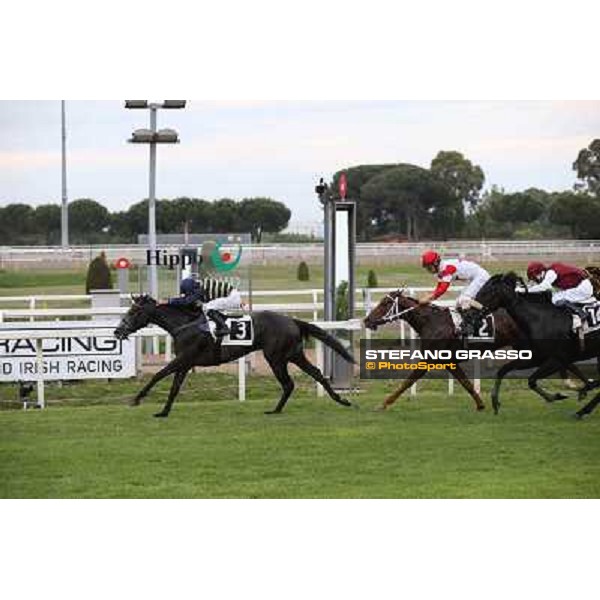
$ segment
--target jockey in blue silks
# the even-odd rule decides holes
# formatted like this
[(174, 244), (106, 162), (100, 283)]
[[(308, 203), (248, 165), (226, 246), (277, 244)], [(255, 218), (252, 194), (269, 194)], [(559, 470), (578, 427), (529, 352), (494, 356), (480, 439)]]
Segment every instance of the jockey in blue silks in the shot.
[(227, 326), (225, 316), (217, 310), (211, 309), (207, 310), (205, 315), (203, 307), (205, 303), (208, 299), (204, 287), (202, 283), (190, 277), (183, 280), (180, 285), (180, 297), (172, 298), (168, 299), (168, 304), (173, 306), (194, 308), (202, 313), (199, 319), (200, 329), (205, 332), (209, 332), (207, 317), (213, 320), (217, 326), (215, 333), (215, 337), (222, 337), (229, 334), (230, 330)]

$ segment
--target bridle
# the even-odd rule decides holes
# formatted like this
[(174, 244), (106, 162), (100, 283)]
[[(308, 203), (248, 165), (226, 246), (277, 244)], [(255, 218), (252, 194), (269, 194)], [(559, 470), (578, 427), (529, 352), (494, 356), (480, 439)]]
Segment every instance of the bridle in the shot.
[(399, 304), (399, 299), (400, 295), (393, 296), (389, 293), (383, 298), (390, 300), (392, 304), (384, 316), (380, 317), (375, 324), (378, 325), (385, 324), (396, 320), (405, 314), (413, 310), (418, 307), (418, 304), (414, 306), (401, 310)]
[[(134, 326), (133, 315), (128, 312), (122, 317), (121, 321), (115, 330), (115, 332), (119, 332), (123, 335), (125, 340), (134, 330)], [(134, 305), (142, 312), (144, 312), (143, 306), (134, 301)]]

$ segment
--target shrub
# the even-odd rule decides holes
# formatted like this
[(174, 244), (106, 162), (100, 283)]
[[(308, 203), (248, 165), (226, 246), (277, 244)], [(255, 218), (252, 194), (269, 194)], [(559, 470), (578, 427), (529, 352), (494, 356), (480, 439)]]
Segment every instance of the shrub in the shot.
[(377, 288), (378, 286), (378, 282), (377, 277), (375, 271), (371, 269), (368, 273), (367, 280), (367, 287), (370, 288)]
[(305, 261), (301, 261), (298, 266), (297, 271), (297, 279), (300, 281), (309, 281), (310, 277), (309, 270), (308, 266)]
[(113, 289), (111, 272), (104, 251), (99, 256), (95, 257), (89, 264), (86, 280), (86, 294), (89, 294), (92, 289)]
[(348, 281), (342, 281), (339, 285), (336, 290), (336, 300), (335, 305), (336, 313), (335, 318), (339, 321), (344, 321), (349, 319), (349, 314)]

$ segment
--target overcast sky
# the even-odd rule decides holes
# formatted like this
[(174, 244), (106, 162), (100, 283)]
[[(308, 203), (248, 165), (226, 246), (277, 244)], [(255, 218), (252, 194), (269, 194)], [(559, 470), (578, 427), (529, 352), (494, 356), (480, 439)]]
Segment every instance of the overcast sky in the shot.
[[(510, 191), (532, 187), (556, 190), (571, 188), (576, 178), (571, 166), (579, 150), (600, 134), (600, 101), (496, 102), (392, 101), (313, 102), (189, 101), (186, 110), (159, 111), (158, 126), (178, 129), (182, 141), (180, 145), (158, 147), (157, 196), (170, 198), (185, 195), (207, 199), (267, 196), (285, 203), (292, 211), (292, 222), (318, 221), (322, 217), (313, 189), (320, 176), (328, 178), (338, 169), (364, 163), (407, 162), (427, 167), (439, 150), (457, 150), (484, 169), (487, 187), (496, 184)], [(68, 150), (68, 198), (92, 197), (112, 210), (121, 210), (148, 195), (148, 147), (128, 145), (126, 139), (134, 129), (148, 126), (148, 111), (123, 109), (123, 101), (67, 101)], [(0, 205), (18, 201), (36, 204), (59, 201), (61, 192), (60, 165), (60, 101), (0, 101)]]

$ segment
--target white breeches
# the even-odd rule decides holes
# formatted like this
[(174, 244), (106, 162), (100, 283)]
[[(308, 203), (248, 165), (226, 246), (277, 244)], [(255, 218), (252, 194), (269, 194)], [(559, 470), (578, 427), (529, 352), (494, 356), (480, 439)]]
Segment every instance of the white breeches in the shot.
[(221, 311), (232, 310), (240, 310), (242, 301), (241, 295), (237, 289), (233, 289), (227, 297), (220, 298), (216, 298), (204, 304), (204, 309), (209, 310), (213, 309)]
[(574, 288), (558, 291), (553, 294), (552, 299), (553, 304), (556, 304), (562, 301), (577, 303), (584, 303), (593, 300), (593, 288), (591, 283), (588, 279), (584, 279), (579, 285)]
[(467, 309), (470, 307), (471, 302), (476, 296), (479, 291), (488, 280), (490, 276), (486, 273), (474, 278), (467, 287), (456, 300), (456, 306), (460, 308)]

